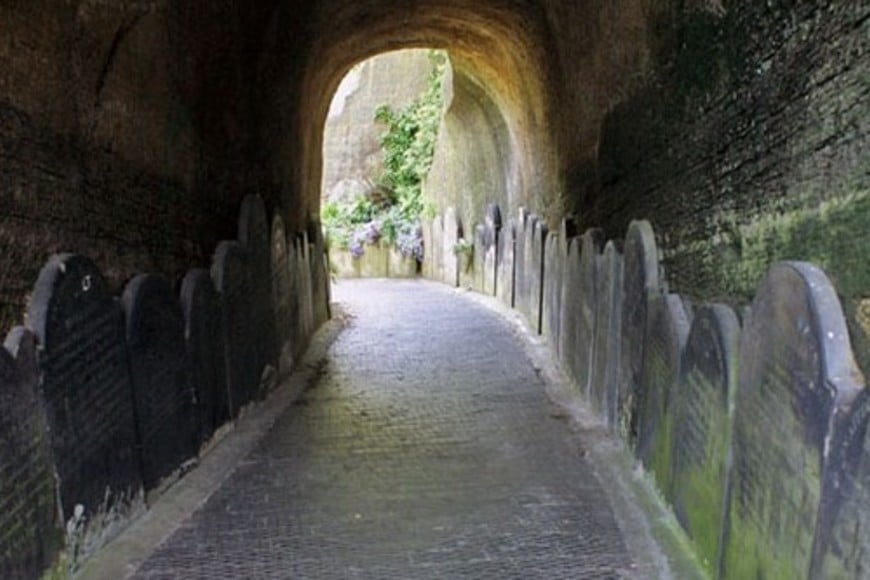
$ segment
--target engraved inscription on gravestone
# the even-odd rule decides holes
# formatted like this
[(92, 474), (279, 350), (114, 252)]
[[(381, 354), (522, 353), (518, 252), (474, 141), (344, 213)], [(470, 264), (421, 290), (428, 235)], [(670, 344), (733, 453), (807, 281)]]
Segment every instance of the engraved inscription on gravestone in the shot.
[(90, 260), (74, 254), (54, 255), (40, 272), (28, 313), (28, 320), (41, 345), (39, 360), (42, 377), (41, 387), (60, 486), (59, 494), (64, 519), (72, 518), (77, 505), (82, 505), (88, 526), (97, 523), (95, 517), (100, 512), (122, 517), (141, 493), (142, 483), (136, 451), (136, 436), (122, 310), (117, 301), (107, 294), (103, 277)]
[(152, 489), (186, 460), (193, 456), (196, 452), (190, 369), (184, 341), (184, 321), (180, 305), (175, 299), (169, 282), (165, 277), (152, 274), (144, 274), (134, 277), (126, 286), (121, 300), (126, 316), (126, 331), (129, 359), (141, 453), (145, 489)]

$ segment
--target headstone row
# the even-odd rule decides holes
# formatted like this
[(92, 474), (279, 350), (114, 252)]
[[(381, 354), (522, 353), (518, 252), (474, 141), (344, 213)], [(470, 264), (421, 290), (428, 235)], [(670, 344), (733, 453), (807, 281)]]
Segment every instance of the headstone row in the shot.
[(315, 221), (312, 243), (306, 231), (288, 247), (283, 221), (277, 215), (270, 228), (262, 200), (251, 195), (242, 202), (238, 240), (219, 243), (210, 270), (193, 269), (182, 279), (178, 298), (169, 279), (153, 274), (137, 275), (126, 284), (120, 299), (110, 296), (102, 274), (91, 260), (75, 254), (55, 254), (41, 270), (28, 310), (27, 327), (13, 330), (0, 354), (0, 462), (4, 475), (0, 482), (5, 509), (0, 517), (0, 577), (37, 577), (56, 561), (66, 533), (66, 550), (71, 563), (92, 551), (132, 515), (145, 508), (145, 493), (170, 480), (222, 424), (238, 414), (239, 408), (263, 394), (269, 367), (277, 365), (282, 345), (288, 359), (299, 355), (313, 331), (329, 317), (329, 294), (323, 238)]
[[(743, 314), (743, 326), (730, 306), (715, 303), (695, 306), (678, 294), (668, 293), (651, 224), (638, 220), (629, 225), (624, 241), (608, 241), (594, 228), (577, 237), (567, 224), (550, 233), (539, 219), (521, 209), (516, 218), (508, 220), (495, 238), (495, 296), (524, 314), (531, 328), (542, 333), (581, 394), (609, 427), (623, 436), (655, 480), (713, 577), (868, 578), (870, 541), (870, 432), (867, 428), (870, 406), (864, 378), (854, 361), (841, 305), (829, 280), (818, 268), (807, 263), (787, 262), (774, 265), (759, 286), (753, 305)], [(475, 251), (489, 251), (486, 226), (475, 228)], [(473, 288), (488, 293), (484, 272), (478, 272)], [(477, 259), (474, 267), (486, 269), (485, 259)]]

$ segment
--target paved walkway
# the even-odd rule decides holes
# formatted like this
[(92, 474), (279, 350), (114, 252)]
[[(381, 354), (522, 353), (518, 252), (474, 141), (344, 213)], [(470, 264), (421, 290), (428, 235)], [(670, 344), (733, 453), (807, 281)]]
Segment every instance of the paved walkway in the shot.
[(579, 435), (571, 430), (565, 415), (548, 401), (543, 383), (508, 322), (450, 288), (424, 282), (346, 281), (335, 285), (334, 294), (352, 319), (333, 345), (319, 380), (281, 415), (269, 432), (210, 499), (181, 524), (144, 563), (134, 578), (320, 578), (324, 579), (509, 578), (617, 578), (641, 576), (626, 547), (603, 487), (586, 460)]

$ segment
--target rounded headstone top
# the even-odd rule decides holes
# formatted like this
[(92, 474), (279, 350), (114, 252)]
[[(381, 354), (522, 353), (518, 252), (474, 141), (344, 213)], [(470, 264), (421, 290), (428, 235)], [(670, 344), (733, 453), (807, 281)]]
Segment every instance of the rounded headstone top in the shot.
[(629, 226), (625, 238), (624, 253), (628, 262), (636, 261), (642, 267), (644, 287), (647, 291), (659, 288), (659, 272), (658, 255), (654, 232), (650, 223), (645, 220), (633, 220)]

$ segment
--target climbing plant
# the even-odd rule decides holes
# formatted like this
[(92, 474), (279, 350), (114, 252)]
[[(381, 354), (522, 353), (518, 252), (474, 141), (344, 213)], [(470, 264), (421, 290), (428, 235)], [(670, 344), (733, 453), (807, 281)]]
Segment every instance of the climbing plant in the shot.
[(366, 194), (351, 200), (325, 203), (322, 212), (322, 220), (332, 244), (349, 250), (357, 258), (364, 253), (366, 245), (381, 243), (397, 247), (404, 255), (421, 261), (423, 257), (421, 218), (424, 211), (422, 196), (422, 184), (431, 167), (443, 105), (443, 85), (448, 56), (442, 51), (430, 51), (429, 56), (431, 67), (424, 92), (405, 107), (397, 110), (387, 105), (378, 106), (373, 119), (384, 126), (379, 142), (383, 155), (383, 168), (371, 184)]

